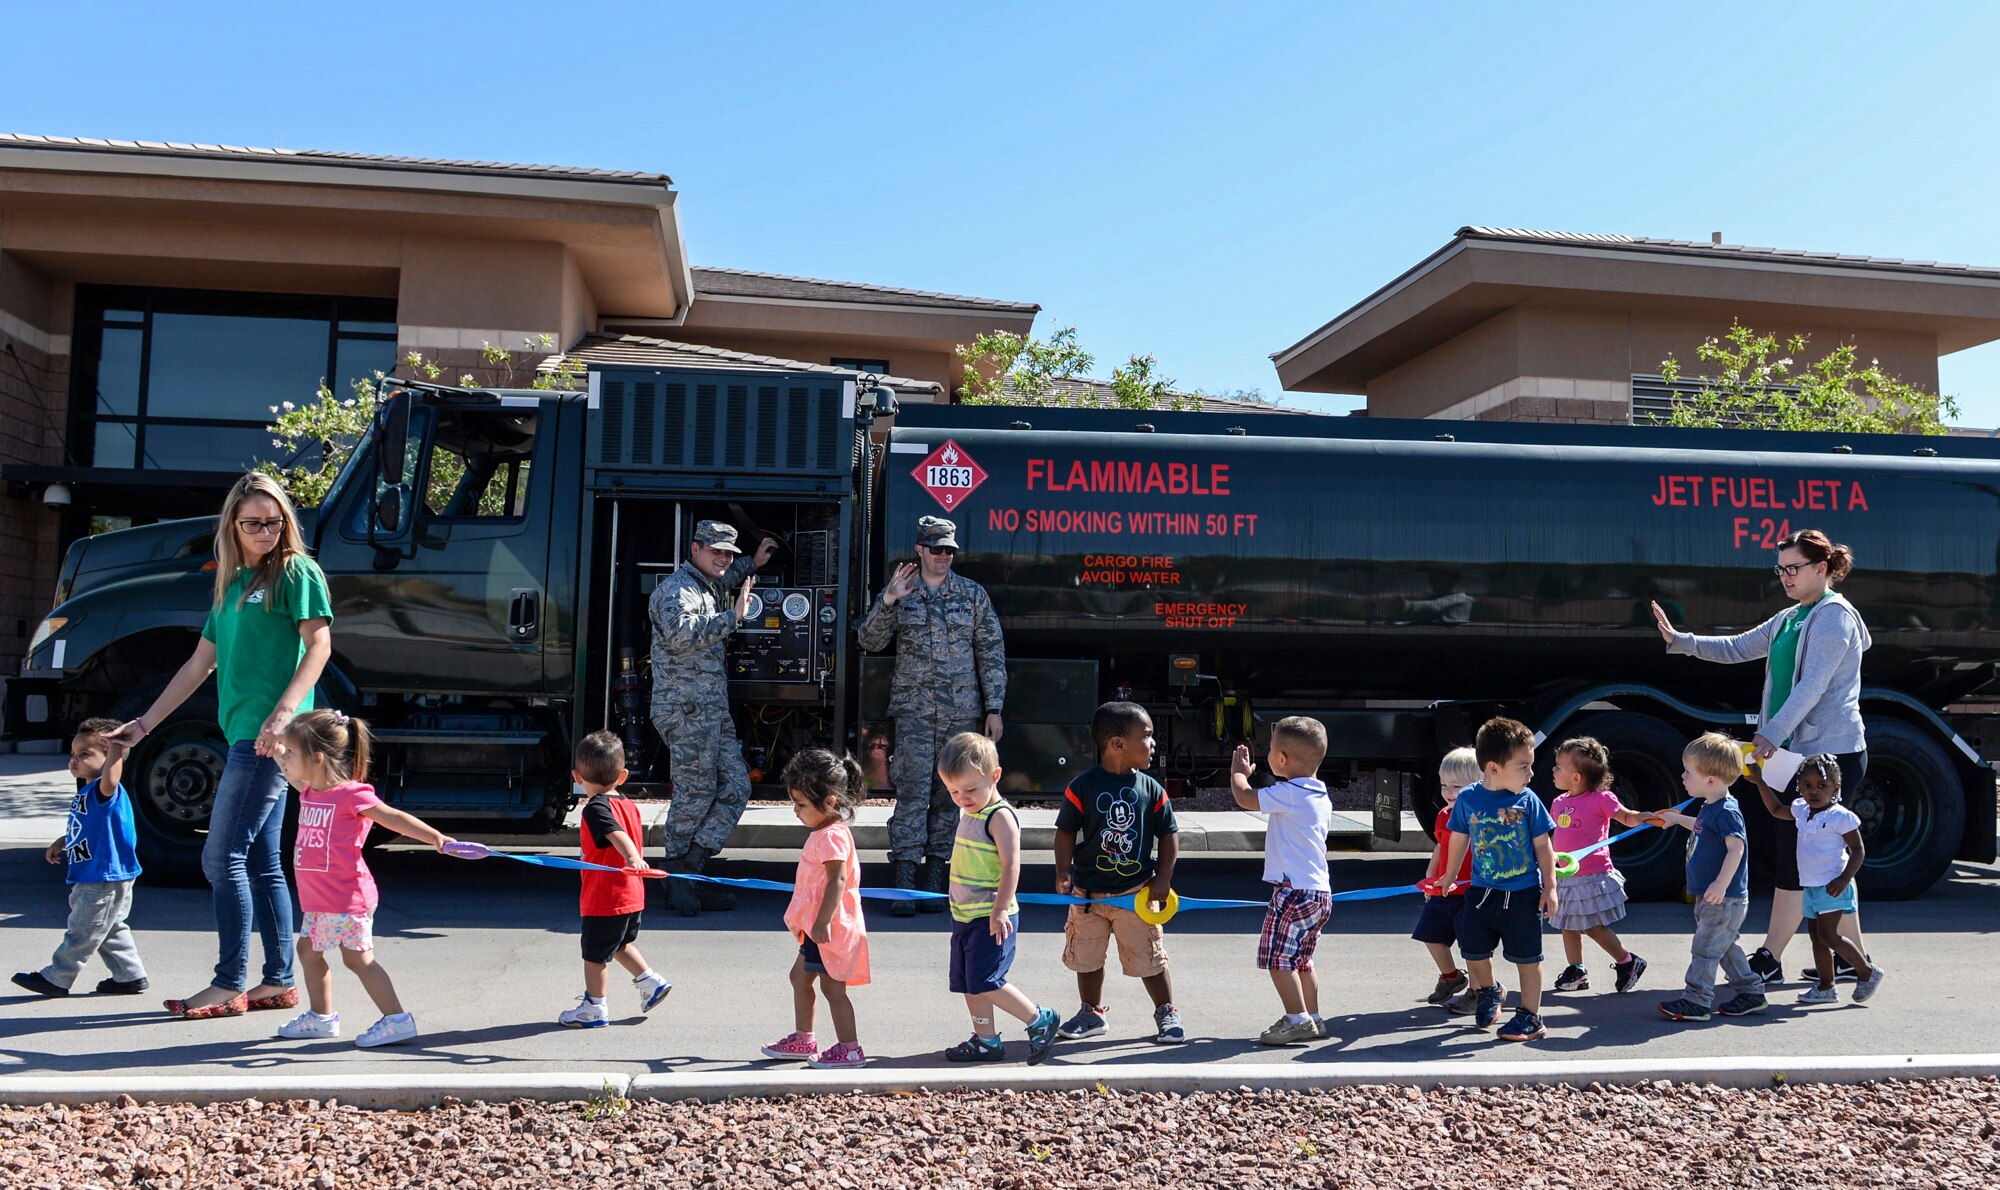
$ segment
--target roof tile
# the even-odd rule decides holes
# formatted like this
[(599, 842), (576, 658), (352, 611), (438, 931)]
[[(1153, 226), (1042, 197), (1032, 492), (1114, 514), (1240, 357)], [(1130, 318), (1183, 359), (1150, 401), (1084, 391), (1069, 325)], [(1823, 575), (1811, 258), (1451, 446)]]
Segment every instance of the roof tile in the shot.
[(1983, 267), (1933, 261), (1778, 248), (1646, 237), (1475, 226), (1459, 228), (1458, 236), (1465, 239), (1558, 242), (1623, 248), (1665, 254), (1800, 259), (1846, 267), (1912, 272), (1939, 272), (2000, 279), (2000, 267)]
[(319, 150), (301, 150), (186, 142), (151, 141), (0, 133), (0, 149), (15, 148), (104, 152), (146, 156), (169, 156), (245, 160), (280, 160), (312, 164), (343, 165), (428, 172), (449, 172), (518, 177), (559, 177), (586, 180), (631, 182), (665, 186), (672, 184), (669, 176), (657, 173), (564, 166), (489, 162)]
[(694, 267), (695, 295), (755, 297), (782, 300), (848, 302), (860, 304), (891, 304), (928, 306), (950, 309), (989, 310), (1032, 314), (1041, 308), (1033, 304), (912, 289), (724, 268)]

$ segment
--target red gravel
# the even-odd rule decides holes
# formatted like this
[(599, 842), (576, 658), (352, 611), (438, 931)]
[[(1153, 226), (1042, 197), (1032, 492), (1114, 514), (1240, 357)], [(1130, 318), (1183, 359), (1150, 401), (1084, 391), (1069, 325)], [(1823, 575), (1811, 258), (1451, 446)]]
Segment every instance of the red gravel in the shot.
[(117, 1104), (0, 1109), (0, 1183), (11, 1188), (355, 1187), (454, 1186), (489, 1188), (580, 1184), (736, 1187), (1040, 1187), (1269, 1186), (1501, 1187), (1822, 1186), (1991, 1186), (2000, 1180), (2000, 1079), (1963, 1080), (1743, 1091), (1659, 1083), (1630, 1087), (1470, 1089), (1356, 1088), (1325, 1091), (1164, 1093), (967, 1092), (671, 1103), (457, 1104), (420, 1112), (368, 1111), (321, 1101), (239, 1102), (202, 1107)]

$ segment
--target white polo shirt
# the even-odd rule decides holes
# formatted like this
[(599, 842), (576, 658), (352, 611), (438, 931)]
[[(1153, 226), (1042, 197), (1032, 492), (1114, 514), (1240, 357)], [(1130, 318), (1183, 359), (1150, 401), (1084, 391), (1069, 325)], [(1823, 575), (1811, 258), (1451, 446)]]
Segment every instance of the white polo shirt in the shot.
[(1331, 826), (1331, 803), (1325, 785), (1316, 778), (1290, 778), (1257, 791), (1260, 808), (1268, 815), (1263, 880), (1276, 885), (1288, 880), (1294, 889), (1331, 891), (1327, 857), (1327, 839)]
[(1844, 835), (1860, 827), (1859, 816), (1838, 802), (1815, 814), (1804, 799), (1796, 799), (1789, 806), (1798, 828), (1797, 858), (1801, 887), (1821, 887), (1839, 877), (1845, 869), (1848, 859)]

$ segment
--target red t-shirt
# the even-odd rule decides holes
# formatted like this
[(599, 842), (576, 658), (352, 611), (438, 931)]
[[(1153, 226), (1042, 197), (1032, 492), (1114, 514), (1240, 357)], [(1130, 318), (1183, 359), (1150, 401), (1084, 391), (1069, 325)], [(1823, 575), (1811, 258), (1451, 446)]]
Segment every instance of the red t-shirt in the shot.
[[(584, 808), (581, 835), (581, 858), (587, 862), (623, 869), (627, 861), (611, 843), (609, 836), (615, 831), (623, 831), (637, 847), (643, 847), (644, 827), (637, 805), (621, 795), (602, 793), (593, 796)], [(584, 871), (581, 875), (580, 915), (609, 917), (642, 911), (645, 901), (644, 878), (623, 873)]]
[[(1434, 827), (1434, 838), (1439, 846), (1444, 849), (1443, 855), (1448, 856), (1450, 833), (1447, 826), (1452, 807), (1448, 803), (1438, 814)], [(1465, 883), (1471, 881), (1473, 858), (1469, 842), (1461, 869), (1454, 883)]]

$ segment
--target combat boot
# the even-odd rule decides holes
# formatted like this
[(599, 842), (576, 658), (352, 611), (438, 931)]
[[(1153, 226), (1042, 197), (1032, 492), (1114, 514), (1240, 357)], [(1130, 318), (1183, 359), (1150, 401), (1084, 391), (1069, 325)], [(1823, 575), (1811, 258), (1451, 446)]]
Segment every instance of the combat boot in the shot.
[[(949, 894), (949, 860), (932, 857), (925, 860), (924, 879), (924, 891), (940, 894)], [(948, 901), (944, 895), (934, 898), (921, 899), (917, 904), (920, 911), (927, 913), (942, 913), (948, 906)]]
[[(665, 881), (665, 891), (669, 906), (683, 918), (692, 918), (698, 916), (702, 907), (694, 882), (684, 879), (670, 878)], [(670, 857), (663, 859), (662, 868), (677, 875), (689, 872), (685, 857)]]
[[(904, 861), (900, 860), (893, 863), (893, 884), (897, 889), (915, 890), (918, 886), (918, 864), (914, 861)], [(917, 909), (914, 900), (897, 899), (890, 901), (889, 910), (891, 916), (902, 918), (913, 917)]]
[[(724, 886), (701, 882), (682, 882), (692, 886), (702, 911), (727, 911), (736, 908), (736, 894)], [(697, 875), (705, 874), (705, 864), (716, 854), (701, 846), (693, 846), (686, 855), (687, 870)]]

